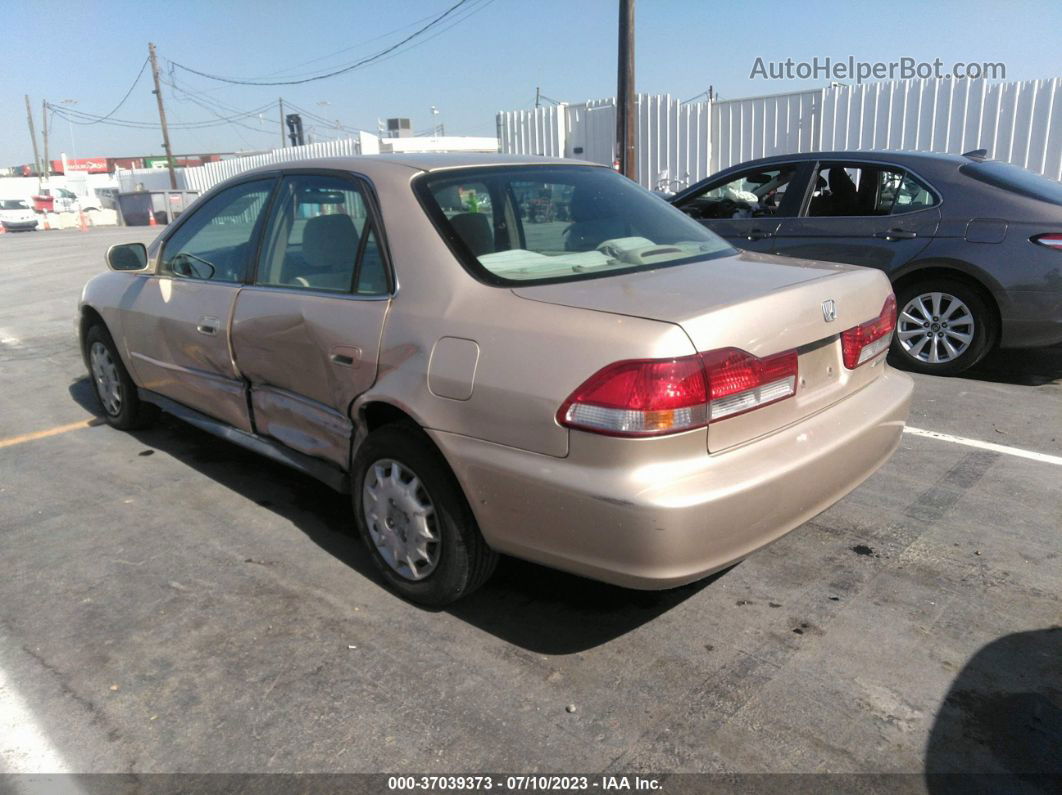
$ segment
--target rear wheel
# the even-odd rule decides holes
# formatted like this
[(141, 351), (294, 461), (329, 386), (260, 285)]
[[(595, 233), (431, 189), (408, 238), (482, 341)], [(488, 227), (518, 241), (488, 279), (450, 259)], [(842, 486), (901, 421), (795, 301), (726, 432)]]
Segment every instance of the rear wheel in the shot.
[(897, 325), (891, 348), (890, 362), (904, 369), (932, 375), (952, 375), (960, 373), (980, 361), (991, 348), (995, 337), (994, 319), (985, 300), (978, 291), (959, 281), (943, 278), (914, 283), (897, 290)]
[(420, 430), (403, 424), (392, 424), (372, 432), (359, 449), (352, 466), (352, 496), (356, 527), (384, 578), (392, 589), (412, 602), (438, 607), (452, 602), (481, 586), (493, 571), (498, 557), (483, 540), (467, 502), (449, 467)]
[(136, 388), (124, 366), (109, 334), (103, 326), (97, 324), (90, 327), (84, 338), (91, 379), (106, 422), (116, 428), (126, 430), (147, 427), (157, 418), (159, 411), (157, 407), (140, 400)]

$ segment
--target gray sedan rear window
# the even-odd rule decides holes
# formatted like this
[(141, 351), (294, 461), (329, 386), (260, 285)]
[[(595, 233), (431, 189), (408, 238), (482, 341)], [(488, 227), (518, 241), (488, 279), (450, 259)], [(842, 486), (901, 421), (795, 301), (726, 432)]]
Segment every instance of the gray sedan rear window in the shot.
[(959, 170), (965, 175), (992, 186), (1038, 200), (1062, 205), (1062, 182), (1052, 180), (1015, 165), (998, 161), (987, 161), (985, 162), (964, 164)]

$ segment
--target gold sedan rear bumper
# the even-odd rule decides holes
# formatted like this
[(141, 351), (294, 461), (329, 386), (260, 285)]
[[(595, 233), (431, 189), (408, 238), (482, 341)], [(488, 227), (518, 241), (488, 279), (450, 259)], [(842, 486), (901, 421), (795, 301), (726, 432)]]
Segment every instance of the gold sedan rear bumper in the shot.
[(454, 434), (430, 432), (460, 480), (487, 542), (496, 550), (592, 578), (633, 588), (662, 589), (689, 583), (734, 564), (828, 508), (862, 482), (885, 462), (898, 444), (909, 408), (913, 382), (907, 375), (888, 369), (877, 379), (839, 403), (786, 428), (718, 454), (707, 454), (704, 429), (663, 439), (635, 440), (610, 438), (572, 431), (569, 457), (561, 459), (520, 450)]

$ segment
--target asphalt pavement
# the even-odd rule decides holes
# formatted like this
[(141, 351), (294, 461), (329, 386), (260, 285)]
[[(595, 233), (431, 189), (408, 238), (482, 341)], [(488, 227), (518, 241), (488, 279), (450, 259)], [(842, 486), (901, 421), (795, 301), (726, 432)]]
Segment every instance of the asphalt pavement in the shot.
[(1062, 413), (1062, 349), (996, 353), (965, 378), (918, 377), (910, 426), (971, 440), (971, 444), (907, 434), (892, 459), (850, 496), (776, 543), (720, 575), (675, 591), (648, 593), (611, 587), (509, 559), (481, 592), (444, 611), (429, 611), (405, 603), (385, 590), (354, 535), (348, 501), (322, 485), (169, 418), (151, 430), (124, 434), (103, 425), (73, 336), (76, 297), (112, 242), (151, 239), (154, 229), (101, 229), (3, 235), (0, 250), (0, 770), (110, 772), (887, 772), (920, 775), (927, 771), (1058, 772), (1062, 738), (1062, 543)]

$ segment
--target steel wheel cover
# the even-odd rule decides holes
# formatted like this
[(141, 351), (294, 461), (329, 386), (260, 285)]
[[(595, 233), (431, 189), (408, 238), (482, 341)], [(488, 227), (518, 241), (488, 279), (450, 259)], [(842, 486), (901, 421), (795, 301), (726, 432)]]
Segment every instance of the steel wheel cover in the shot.
[(975, 336), (975, 319), (969, 307), (957, 297), (943, 292), (928, 292), (913, 297), (903, 308), (898, 317), (897, 338), (906, 355), (925, 364), (944, 364), (955, 360), (968, 350)]
[(107, 414), (113, 417), (120, 413), (122, 404), (122, 396), (121, 383), (116, 366), (107, 347), (102, 343), (97, 341), (92, 344), (90, 351), (90, 363), (96, 390), (102, 405)]
[(433, 572), (438, 564), (441, 552), (441, 540), (434, 505), (427, 491), (416, 474), (405, 465), (392, 459), (379, 459), (367, 469), (362, 491), (363, 513), (370, 536), (378, 552), (390, 568), (402, 577), (412, 581), (422, 580)]

